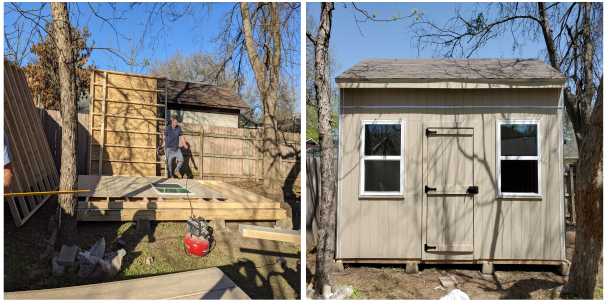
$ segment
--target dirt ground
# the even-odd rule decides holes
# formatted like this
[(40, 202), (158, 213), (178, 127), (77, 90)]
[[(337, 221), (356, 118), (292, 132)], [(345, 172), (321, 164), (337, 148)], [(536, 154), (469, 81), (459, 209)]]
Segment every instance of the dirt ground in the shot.
[[(495, 276), (482, 276), (481, 271), (481, 265), (419, 265), (420, 274), (405, 275), (405, 265), (388, 265), (346, 264), (344, 272), (335, 272), (335, 282), (338, 287), (345, 285), (353, 286), (354, 292), (352, 299), (428, 299), (437, 300), (444, 296), (453, 289), (459, 289), (468, 295), (471, 300), (522, 299), (561, 299), (554, 293), (553, 289), (565, 283), (566, 279), (558, 274), (555, 266), (523, 265), (493, 265), (496, 272)], [(567, 238), (567, 257), (571, 262), (575, 241), (575, 226), (568, 226), (566, 234)], [(315, 269), (315, 253), (312, 249), (307, 255), (306, 283), (308, 287)], [(442, 289), (439, 277), (452, 276), (457, 280), (459, 286)], [(598, 279), (599, 299), (603, 299), (603, 261), (601, 260)]]
[[(85, 250), (104, 236), (106, 243), (106, 254), (117, 250), (116, 243), (119, 238), (126, 242), (125, 248), (126, 252), (121, 269), (112, 281), (116, 281), (205, 268), (218, 267), (248, 295), (254, 299), (293, 299), (300, 298), (300, 267), (301, 245), (267, 240), (262, 240), (242, 237), (238, 229), (239, 223), (271, 227), (274, 222), (227, 222), (227, 230), (214, 232), (216, 247), (207, 257), (196, 259), (190, 257), (185, 254), (183, 245), (186, 232), (186, 222), (151, 222), (151, 232), (146, 234), (137, 233), (135, 222), (78, 222), (78, 245)], [(46, 231), (50, 217), (54, 214), (58, 205), (56, 196), (49, 199), (21, 228), (16, 228), (9, 210), (5, 202), (4, 215), (4, 292), (54, 288), (81, 285), (110, 281), (78, 277), (75, 273), (66, 272), (62, 277), (54, 277), (49, 266), (42, 266), (37, 257), (45, 250), (46, 246), (42, 239), (49, 239), (51, 234)], [(270, 190), (251, 182), (240, 182), (232, 184), (282, 203), (282, 208), (288, 209), (288, 216), (298, 218), (298, 226), (295, 219), (294, 227), (300, 227), (300, 194), (293, 193), (291, 183), (283, 189)], [(288, 264), (283, 268), (276, 263), (279, 258), (285, 258)], [(150, 256), (154, 258), (152, 265), (146, 265), (145, 260)]]

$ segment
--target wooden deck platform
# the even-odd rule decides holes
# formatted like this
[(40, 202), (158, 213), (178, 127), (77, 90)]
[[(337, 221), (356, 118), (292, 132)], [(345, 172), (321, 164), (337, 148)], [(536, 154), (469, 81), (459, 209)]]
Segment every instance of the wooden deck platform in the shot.
[[(155, 221), (167, 221), (186, 220), (190, 217), (192, 207), (194, 216), (201, 216), (209, 221), (216, 217), (221, 217), (226, 220), (267, 221), (275, 221), (286, 217), (286, 211), (280, 208), (279, 203), (219, 181), (207, 181), (168, 179), (160, 177), (140, 177), (79, 175), (78, 189), (91, 191), (79, 196), (77, 221), (130, 221), (143, 218)], [(160, 194), (152, 188), (151, 183), (177, 183), (190, 190), (193, 194)]]
[(210, 268), (198, 270), (136, 279), (89, 285), (41, 290), (13, 292), (4, 292), (4, 300), (155, 300), (178, 299), (192, 300), (207, 299), (215, 300), (220, 299), (234, 300), (241, 299), (251, 299), (241, 289), (218, 268)]

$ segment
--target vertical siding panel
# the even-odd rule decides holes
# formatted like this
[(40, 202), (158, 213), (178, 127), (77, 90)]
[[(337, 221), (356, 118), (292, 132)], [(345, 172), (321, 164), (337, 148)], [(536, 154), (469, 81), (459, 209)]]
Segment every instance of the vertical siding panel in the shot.
[[(513, 200), (509, 199), (502, 199), (501, 202), (502, 206), (501, 213), (502, 222), (501, 223), (502, 237), (501, 235), (502, 243), (502, 259), (508, 259), (512, 258), (512, 216), (511, 216)], [(511, 89), (501, 89), (501, 106), (512, 106), (512, 99), (511, 101), (512, 94)], [(501, 109), (504, 119), (511, 119), (511, 109)]]
[[(383, 240), (386, 244), (384, 247), (385, 258), (395, 258), (397, 250), (397, 228), (392, 224), (397, 224), (396, 218), (390, 214), (397, 212), (397, 206), (396, 201), (392, 199), (384, 200), (380, 203), (382, 207), (380, 210), (382, 214), (382, 219), (383, 227), (386, 231), (382, 232)], [(386, 106), (390, 106), (391, 102), (396, 103), (397, 101), (397, 88), (383, 88), (381, 95), (381, 105)], [(399, 118), (397, 114), (398, 109), (383, 108), (380, 112), (382, 113), (383, 119), (396, 120)]]
[[(541, 225), (542, 227), (541, 205), (543, 202), (539, 200), (529, 200), (528, 203), (531, 203), (531, 207), (530, 211), (531, 215), (531, 234), (530, 238), (531, 248), (531, 258), (537, 260), (542, 258), (542, 250), (541, 246), (542, 242), (541, 234), (542, 230)], [(540, 91), (539, 89), (530, 89), (530, 97), (529, 101), (531, 105), (539, 105)], [(530, 114), (527, 116), (531, 119), (540, 119), (540, 109), (530, 109)], [(542, 135), (544, 132), (543, 128), (546, 126), (541, 123), (540, 127), (541, 129), (540, 140), (540, 144), (543, 144), (543, 139)]]
[[(550, 111), (552, 121), (551, 124), (553, 133), (551, 143), (552, 148), (551, 157), (549, 163), (551, 170), (549, 176), (553, 176), (550, 188), (550, 197), (551, 204), (550, 217), (552, 222), (551, 229), (551, 243), (553, 243), (551, 247), (551, 260), (557, 260), (561, 259), (561, 247), (562, 243), (561, 236), (562, 223), (561, 212), (561, 200), (562, 190), (561, 185), (564, 181), (561, 178), (561, 138), (562, 133), (561, 116), (558, 114), (563, 110), (551, 109)], [(558, 106), (561, 95), (561, 89), (550, 89), (549, 100), (549, 104), (554, 105), (554, 101), (556, 100)]]
[[(550, 229), (553, 218), (550, 218), (550, 210), (552, 197), (549, 191), (549, 184), (554, 181), (555, 176), (549, 175), (550, 157), (550, 143), (553, 139), (551, 130), (554, 126), (550, 124), (549, 113), (549, 109), (540, 109), (541, 119), (541, 132), (542, 134), (540, 143), (541, 145), (541, 166), (542, 192), (541, 211), (540, 215), (542, 219), (541, 232), (542, 253), (541, 258), (547, 260), (550, 256), (550, 246), (553, 244), (550, 241)], [(544, 89), (540, 89), (539, 104), (541, 106), (545, 106), (549, 105), (549, 100), (548, 90)]]
[[(379, 236), (381, 240), (381, 248), (378, 255), (382, 258), (387, 258), (393, 246), (397, 248), (396, 238), (394, 239), (390, 237), (389, 222), (390, 199), (380, 199), (377, 204), (379, 207)], [(378, 89), (376, 97), (377, 97), (377, 104), (381, 106), (388, 106), (390, 101), (389, 102), (390, 94), (395, 90), (391, 89)], [(385, 120), (390, 118), (389, 113), (390, 109), (380, 108), (380, 120)]]
[[(361, 126), (360, 122), (361, 118), (361, 109), (352, 109), (353, 117), (352, 115), (347, 137), (349, 141), (349, 165), (348, 170), (342, 172), (350, 176), (350, 189), (348, 191), (351, 198), (350, 213), (350, 220), (349, 225), (351, 226), (350, 237), (351, 237), (350, 252), (351, 257), (361, 257), (360, 253), (361, 247), (360, 243), (367, 243), (365, 237), (362, 241), (361, 237), (365, 235), (360, 230), (361, 222), (362, 218), (361, 203), (359, 199), (360, 162), (360, 155), (361, 147), (360, 134)], [(349, 101), (355, 106), (361, 106), (362, 92), (358, 89), (351, 90), (352, 99)], [(368, 218), (364, 216), (364, 221)], [(345, 189), (343, 188), (343, 194)]]
[[(437, 105), (436, 100), (436, 90), (432, 89), (426, 89), (426, 106), (435, 106)], [(436, 117), (437, 110), (435, 109), (427, 109), (426, 112), (426, 118), (423, 122), (430, 122), (439, 121)]]
[[(407, 230), (407, 241), (405, 247), (406, 256), (413, 258), (421, 258), (422, 242), (422, 233), (421, 229), (422, 221), (421, 217), (422, 211), (422, 171), (422, 162), (424, 156), (422, 152), (422, 135), (421, 126), (424, 111), (420, 109), (409, 110), (409, 113), (414, 113), (406, 124), (409, 136), (406, 140), (409, 144), (410, 148), (406, 154), (407, 161), (406, 170), (411, 178), (406, 180), (406, 184), (411, 184), (411, 188), (407, 191), (407, 195), (404, 202), (407, 207), (408, 214), (406, 222)], [(426, 104), (426, 91), (423, 89), (410, 89), (408, 103), (412, 105), (420, 106)]]
[[(522, 214), (521, 205), (523, 202), (519, 200), (511, 200), (511, 222), (509, 223), (512, 229), (511, 234), (511, 259), (522, 259), (522, 243), (523, 245), (521, 214)], [(513, 106), (517, 106), (521, 105), (520, 95), (521, 91), (518, 89), (511, 89), (510, 104)], [(523, 119), (524, 115), (522, 109), (511, 109), (511, 119)]]
[[(405, 119), (404, 123), (405, 131), (403, 135), (403, 151), (404, 155), (403, 159), (404, 165), (404, 199), (397, 201), (397, 216), (400, 218), (396, 225), (399, 232), (397, 251), (396, 252), (397, 258), (408, 258), (410, 254), (406, 251), (411, 244), (410, 240), (410, 224), (413, 224), (413, 218), (414, 214), (411, 207), (412, 196), (411, 187), (414, 180), (413, 170), (411, 166), (411, 160), (418, 157), (414, 149), (414, 142), (412, 129), (414, 128), (414, 115), (410, 114), (411, 110), (407, 111), (401, 110), (404, 115)], [(397, 100), (391, 99), (391, 105), (408, 106), (416, 105), (416, 101), (412, 95), (412, 89), (399, 89)]]
[[(531, 202), (526, 200), (518, 200), (521, 213), (520, 217), (521, 221), (519, 225), (521, 230), (521, 234), (519, 236), (521, 243), (521, 254), (519, 258), (524, 259), (531, 259), (531, 223), (530, 225), (531, 217)], [(519, 89), (519, 105), (529, 105), (531, 96), (530, 93), (530, 89)], [(519, 109), (519, 119), (529, 119), (529, 109)]]
[[(446, 95), (446, 90), (444, 89), (435, 89), (435, 101), (437, 106), (444, 106), (448, 105), (448, 101)], [(437, 109), (436, 112), (437, 116), (435, 121), (453, 121), (453, 114), (452, 116), (453, 111), (452, 110), (444, 109)]]
[[(494, 118), (492, 114), (492, 109), (483, 109), (483, 116), (485, 120), (483, 127), (484, 138), (485, 174), (483, 180), (483, 185), (485, 197), (482, 204), (482, 235), (483, 239), (481, 259), (492, 259), (494, 255), (495, 244), (494, 241), (494, 218), (492, 209), (494, 208), (495, 200), (495, 178), (496, 174), (494, 165), (495, 151), (495, 133)], [(492, 98), (493, 90), (487, 89), (483, 91), (483, 106), (492, 106)]]
[[(352, 174), (344, 173), (348, 171), (352, 168), (351, 148), (352, 144), (351, 140), (355, 132), (351, 130), (352, 124), (352, 115), (353, 109), (342, 109), (342, 119), (340, 122), (339, 144), (342, 148), (339, 151), (340, 155), (339, 164), (342, 163), (337, 176), (342, 177), (337, 188), (339, 196), (339, 219), (337, 222), (340, 228), (337, 231), (338, 242), (337, 255), (342, 258), (348, 258), (352, 257), (351, 245), (354, 241), (351, 236), (353, 225), (351, 221), (353, 217), (353, 197), (351, 193), (352, 188), (351, 183)], [(342, 89), (341, 101), (343, 105), (350, 105), (353, 97), (351, 89)]]
[[(464, 245), (474, 245), (473, 221), (474, 223), (474, 201), (475, 195), (472, 196), (468, 196), (464, 198), (465, 219), (464, 226)], [(466, 147), (465, 151), (473, 156), (471, 159), (465, 162), (469, 163), (464, 165), (466, 170), (465, 177), (466, 181), (465, 185), (469, 186), (474, 185), (474, 160), (476, 156), (474, 150), (474, 137), (473, 140), (466, 139)], [(466, 97), (471, 97), (473, 93), (468, 94)], [(469, 118), (472, 115), (468, 114)]]
[[(479, 150), (473, 150), (474, 156), (475, 158), (473, 166), (473, 185), (479, 186), (479, 194), (473, 196), (473, 244), (474, 248), (473, 259), (479, 259), (483, 244), (482, 229), (482, 203), (485, 199), (485, 187), (482, 187), (482, 176), (484, 168), (485, 152), (485, 144), (483, 128), (482, 109), (476, 108), (471, 110), (471, 121), (476, 122), (473, 134), (473, 141), (478, 141)], [(474, 106), (483, 106), (483, 89), (477, 89), (472, 91), (472, 94), (465, 94), (465, 105)]]
[[(408, 221), (409, 212), (404, 213), (402, 217), (400, 214), (404, 208), (403, 204), (405, 200), (400, 198), (392, 200), (389, 204), (389, 258), (399, 258), (399, 247), (401, 242), (407, 242), (407, 229), (399, 229), (399, 221), (403, 220)], [(405, 185), (406, 181), (405, 170), (405, 158), (407, 146), (406, 141), (406, 137), (407, 120), (405, 114), (406, 110), (401, 108), (396, 110), (391, 110), (390, 120), (405, 120), (401, 130), (402, 138), (401, 143), (402, 162), (399, 164), (403, 166), (403, 193), (405, 196)], [(404, 105), (402, 100), (406, 99), (404, 90), (399, 88), (395, 89), (390, 89), (391, 92), (389, 100), (389, 105), (392, 106)]]
[[(365, 218), (367, 224), (364, 224), (365, 228), (360, 228), (360, 253), (362, 258), (367, 258), (371, 257), (369, 245), (366, 244), (370, 242), (371, 227), (375, 226), (376, 222), (374, 222), (370, 212), (370, 205), (372, 201), (365, 199), (360, 199), (360, 205), (361, 213)], [(365, 100), (371, 99), (371, 89), (361, 89), (361, 98), (359, 101), (359, 105), (364, 105), (370, 102), (365, 102)], [(361, 109), (360, 114), (360, 121), (369, 118), (369, 109)], [(359, 180), (360, 180), (358, 184), (362, 184), (361, 183), (362, 178), (360, 174), (361, 170), (358, 168)], [(361, 141), (362, 140), (358, 139), (360, 143), (359, 148), (361, 154), (363, 148), (361, 145)], [(360, 137), (361, 123), (358, 131), (357, 131), (356, 135)], [(361, 217), (359, 222), (357, 223), (361, 223)], [(360, 187), (357, 193), (359, 194)], [(360, 165), (362, 165), (361, 160), (360, 161)]]
[[(465, 96), (468, 95), (472, 95), (472, 94), (474, 90), (467, 90), (457, 89), (452, 92), (455, 94), (448, 93), (449, 99), (453, 98), (455, 100), (452, 100), (455, 106), (464, 106), (465, 104)], [(457, 121), (459, 122), (466, 121), (470, 121), (471, 117), (469, 115), (465, 115), (465, 110), (463, 109), (454, 109), (453, 113), (454, 113), (453, 121)]]
[[(426, 169), (424, 161), (425, 157), (427, 157), (426, 152), (427, 147), (424, 145), (423, 138), (423, 122), (430, 121), (431, 117), (429, 115), (430, 110), (426, 109), (419, 109), (419, 113), (418, 117), (417, 126), (418, 131), (416, 137), (418, 144), (419, 157), (417, 157), (416, 162), (421, 171), (421, 177), (418, 188), (416, 192), (416, 196), (419, 197), (419, 202), (420, 204), (416, 209), (417, 216), (419, 224), (415, 227), (418, 227), (420, 232), (420, 248), (417, 252), (418, 256), (422, 258), (422, 244), (426, 242), (428, 236), (426, 226), (426, 215), (427, 211), (426, 206), (426, 195), (424, 195), (422, 190), (426, 177)], [(418, 89), (418, 105), (421, 106), (423, 105), (428, 106), (435, 103), (428, 100), (434, 97), (429, 96), (429, 90), (425, 89)]]
[[(503, 243), (503, 220), (504, 222), (503, 213), (503, 199), (495, 199), (495, 206), (492, 210), (495, 221), (494, 220), (493, 231), (494, 250), (493, 253), (494, 259), (502, 259)], [(503, 93), (501, 88), (496, 90), (492, 90), (492, 106), (501, 106), (503, 103)], [(493, 129), (495, 130), (497, 126), (497, 121), (506, 118), (504, 112), (501, 108), (497, 108), (492, 111), (495, 117), (494, 125)], [(496, 152), (494, 152), (494, 157), (495, 159)], [(496, 165), (493, 166), (496, 168)]]
[[(370, 249), (370, 256), (373, 258), (380, 258), (382, 253), (386, 248), (387, 243), (382, 243), (382, 239), (380, 235), (381, 222), (380, 221), (380, 200), (374, 199), (365, 201), (368, 203), (370, 213), (370, 243), (375, 242), (380, 249)], [(364, 105), (379, 104), (380, 100), (380, 89), (369, 89), (369, 97), (363, 99)], [(377, 118), (380, 114), (380, 109), (369, 109), (369, 114), (363, 119), (369, 120), (373, 120)]]

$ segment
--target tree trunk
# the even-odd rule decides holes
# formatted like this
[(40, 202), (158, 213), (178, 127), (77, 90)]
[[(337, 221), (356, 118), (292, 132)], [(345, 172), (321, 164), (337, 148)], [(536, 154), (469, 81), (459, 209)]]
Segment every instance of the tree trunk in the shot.
[(603, 246), (603, 137), (603, 90), (601, 84), (598, 90), (594, 108), (584, 136), (585, 140), (579, 154), (576, 186), (575, 190), (576, 200), (577, 225), (576, 230), (576, 239), (569, 280), (562, 290), (562, 294), (574, 295), (584, 299), (593, 299), (596, 294), (598, 270)]
[[(74, 52), (71, 42), (70, 22), (66, 2), (51, 2), (50, 5), (52, 13), (56, 46), (59, 52), (59, 71), (61, 102), (62, 128), (62, 148), (60, 186), (60, 191), (70, 191), (78, 189), (77, 180), (78, 176), (77, 171), (77, 112), (76, 85), (74, 59)], [(63, 244), (70, 246), (76, 244), (77, 234), (77, 194), (65, 194), (59, 196), (60, 213), (58, 218), (59, 226), (55, 248), (59, 252)]]
[(281, 35), (280, 30), (281, 23), (278, 9), (276, 4), (272, 2), (268, 4), (271, 16), (270, 24), (271, 40), (274, 44), (268, 47), (266, 57), (270, 59), (269, 69), (260, 58), (256, 50), (255, 43), (253, 36), (248, 3), (241, 1), (240, 6), (242, 18), (242, 30), (244, 34), (246, 48), (251, 65), (254, 71), (255, 78), (259, 89), (263, 105), (263, 176), (264, 184), (271, 188), (278, 188), (282, 186), (284, 181), (281, 177), (282, 170), (279, 159), (280, 155), (278, 142), (277, 121), (276, 117), (277, 109), (277, 98), (279, 74), (281, 62)]
[(330, 82), (328, 70), (328, 53), (331, 31), (332, 11), (334, 7), (334, 3), (322, 3), (320, 23), (317, 36), (307, 35), (315, 47), (315, 86), (319, 112), (319, 137), (321, 149), (320, 157), (321, 161), (321, 173), (320, 216), (314, 289), (317, 294), (322, 294), (323, 285), (329, 285), (335, 290), (335, 283), (333, 275), (335, 248), (335, 226), (336, 216), (334, 151), (332, 129), (332, 111), (330, 99)]

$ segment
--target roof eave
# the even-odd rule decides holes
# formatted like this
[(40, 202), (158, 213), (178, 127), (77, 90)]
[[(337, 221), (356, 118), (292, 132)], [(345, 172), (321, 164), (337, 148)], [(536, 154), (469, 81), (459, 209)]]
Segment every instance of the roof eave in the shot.
[(336, 88), (425, 88), (448, 89), (475, 89), (498, 88), (564, 88), (566, 85), (566, 79), (394, 79), (385, 78), (375, 79), (360, 78), (358, 79), (335, 78)]

